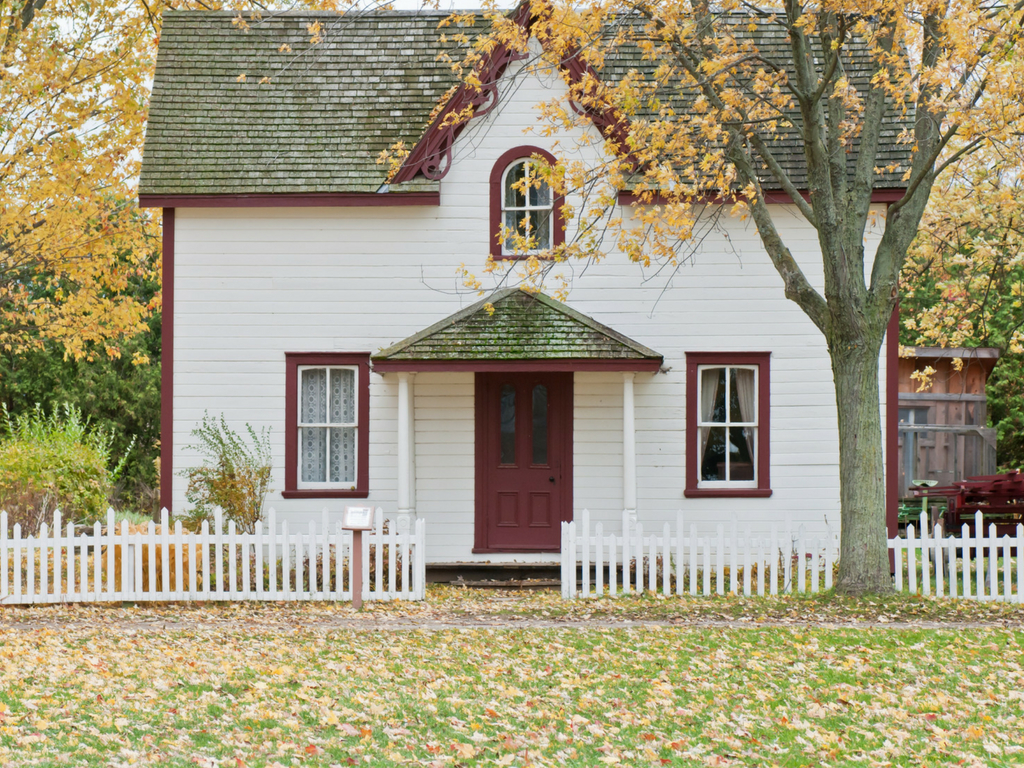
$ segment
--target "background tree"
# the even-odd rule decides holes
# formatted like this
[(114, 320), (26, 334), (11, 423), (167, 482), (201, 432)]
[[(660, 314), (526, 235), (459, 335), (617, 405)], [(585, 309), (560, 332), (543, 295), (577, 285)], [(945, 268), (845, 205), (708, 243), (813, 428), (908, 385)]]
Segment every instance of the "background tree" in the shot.
[(0, 0), (0, 348), (15, 353), (54, 341), (71, 357), (84, 358), (94, 349), (117, 355), (116, 346), (103, 347), (108, 340), (141, 331), (150, 308), (126, 289), (130, 278), (154, 274), (155, 222), (135, 209), (134, 189), (147, 95), (146, 81), (153, 64), (153, 29), (142, 4), (107, 1), (83, 3), (72, 0)]
[[(676, 261), (684, 255), (707, 199), (731, 202), (735, 213), (752, 216), (765, 250), (782, 278), (786, 296), (798, 304), (826, 339), (835, 381), (839, 430), (842, 533), (839, 591), (854, 593), (891, 591), (886, 539), (878, 377), (881, 344), (897, 298), (898, 278), (936, 180), (946, 167), (972, 152), (1006, 142), (1021, 123), (1024, 68), (1017, 44), (1021, 33), (1022, 4), (967, 0), (828, 0), (819, 3), (725, 0), (596, 0), (583, 4), (530, 0), (534, 35), (542, 42), (544, 65), (559, 68), (568, 85), (568, 96), (542, 105), (543, 115), (557, 128), (569, 128), (589, 121), (581, 112), (619, 117), (622, 139), (605, 141), (606, 159), (597, 169), (566, 159), (547, 178), (560, 191), (585, 195), (583, 205), (565, 210), (581, 234), (551, 255), (555, 261), (607, 252), (606, 224), (618, 224), (617, 246), (636, 262)], [(781, 190), (817, 233), (825, 290), (813, 286), (774, 223), (764, 192)], [(505, 14), (491, 13), (493, 31), (474, 42), (475, 57), (500, 42), (524, 52), (528, 38)], [(905, 193), (883, 215), (871, 202), (876, 175), (899, 169)], [(780, 162), (777, 140), (791, 130), (802, 146), (806, 178), (798, 182)], [(623, 222), (615, 219), (615, 191), (626, 186), (639, 193), (640, 203)], [(895, 163), (883, 131), (898, 122), (909, 126), (901, 138), (906, 162)], [(865, 251), (865, 231), (875, 222), (882, 233), (873, 261)], [(577, 59), (598, 72), (573, 81), (563, 64)], [(757, 30), (782, 32), (784, 46), (760, 45), (769, 38)], [(535, 258), (522, 268), (542, 275), (549, 270)], [(472, 58), (463, 69), (465, 82), (474, 80)]]
[(990, 421), (998, 430), (998, 460), (1003, 470), (1024, 467), (1024, 268), (1024, 179), (1001, 169), (1020, 166), (1018, 159), (1008, 163), (1006, 159), (1024, 157), (1019, 141), (999, 147), (1000, 152), (984, 151), (948, 170), (936, 187), (903, 271), (901, 289), (902, 343), (942, 346), (994, 346), (1003, 352), (989, 380), (987, 388)]
[[(14, 415), (32, 412), (39, 403), (48, 414), (68, 402), (112, 436), (111, 459), (117, 463), (132, 443), (115, 500), (147, 510), (157, 477), (154, 465), (159, 427), (159, 367), (145, 364), (160, 361), (159, 217), (137, 208), (136, 189), (150, 84), (163, 10), (241, 8), (236, 26), (241, 34), (263, 14), (291, 7), (289, 2), (226, 2), (195, 0), (0, 0), (0, 398)], [(323, 9), (351, 7), (345, 0), (321, 0), (307, 5)]]

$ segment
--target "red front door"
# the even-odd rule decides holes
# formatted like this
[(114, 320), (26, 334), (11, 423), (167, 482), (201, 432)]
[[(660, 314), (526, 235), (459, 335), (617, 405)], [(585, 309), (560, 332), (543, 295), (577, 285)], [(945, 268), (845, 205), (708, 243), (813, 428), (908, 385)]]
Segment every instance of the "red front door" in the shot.
[(572, 373), (476, 373), (476, 519), (475, 552), (506, 551), (513, 552), (556, 551), (560, 549), (560, 523), (572, 517)]

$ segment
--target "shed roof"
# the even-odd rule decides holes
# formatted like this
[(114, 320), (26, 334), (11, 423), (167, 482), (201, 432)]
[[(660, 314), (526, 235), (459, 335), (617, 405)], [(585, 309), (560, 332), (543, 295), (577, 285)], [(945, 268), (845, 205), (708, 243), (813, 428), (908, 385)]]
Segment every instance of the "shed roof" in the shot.
[[(375, 368), (397, 368), (396, 363), (443, 361), (603, 361), (623, 363), (621, 369), (660, 368), (662, 355), (603, 324), (541, 293), (535, 294), (520, 288), (506, 288), (371, 356)], [(416, 367), (402, 365), (409, 371)]]

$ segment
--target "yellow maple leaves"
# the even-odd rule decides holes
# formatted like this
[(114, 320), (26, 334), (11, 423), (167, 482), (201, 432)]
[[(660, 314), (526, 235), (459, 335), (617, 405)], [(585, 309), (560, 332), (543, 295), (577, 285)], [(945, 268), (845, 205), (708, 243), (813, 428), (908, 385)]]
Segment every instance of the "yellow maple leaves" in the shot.
[[(116, 339), (143, 329), (146, 316), (160, 309), (159, 296), (147, 305), (136, 298), (134, 286), (159, 279), (160, 217), (137, 207), (136, 193), (148, 97), (148, 85), (152, 78), (161, 13), (166, 10), (249, 6), (247, 14), (238, 11), (231, 22), (239, 35), (261, 20), (268, 3), (228, 3), (217, 0), (156, 0), (150, 3), (64, 0), (27, 4), (0, 0), (0, 350), (18, 352), (51, 341), (62, 345), (68, 355), (77, 358), (116, 353)], [(319, 0), (312, 6), (343, 11), (352, 5), (345, 0)]]

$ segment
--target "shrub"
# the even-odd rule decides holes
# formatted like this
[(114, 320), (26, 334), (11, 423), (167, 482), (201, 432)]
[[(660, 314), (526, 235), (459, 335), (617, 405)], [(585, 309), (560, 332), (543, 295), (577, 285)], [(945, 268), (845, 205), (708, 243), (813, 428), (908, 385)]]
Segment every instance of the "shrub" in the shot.
[(228, 521), (233, 521), (241, 531), (253, 533), (256, 523), (262, 519), (264, 502), (270, 491), (271, 465), (269, 430), (256, 431), (251, 425), (246, 424), (249, 442), (228, 426), (223, 415), (218, 420), (205, 413), (203, 421), (190, 433), (197, 443), (188, 447), (206, 457), (202, 466), (185, 469), (179, 474), (188, 479), (187, 499), (193, 506), (183, 521), (183, 525), (197, 531), (204, 520), (212, 520), (214, 508), (220, 507)]
[(114, 469), (110, 470), (111, 436), (105, 430), (93, 428), (76, 407), (65, 404), (47, 417), (38, 405), (33, 411), (13, 417), (3, 408), (3, 422), (7, 436), (0, 444), (0, 509), (7, 509), (9, 526), (20, 523), (25, 534), (37, 532), (42, 522), (49, 522), (55, 509), (61, 509), (65, 521), (80, 523), (102, 518), (108, 503), (111, 488), (124, 464), (123, 457)]

